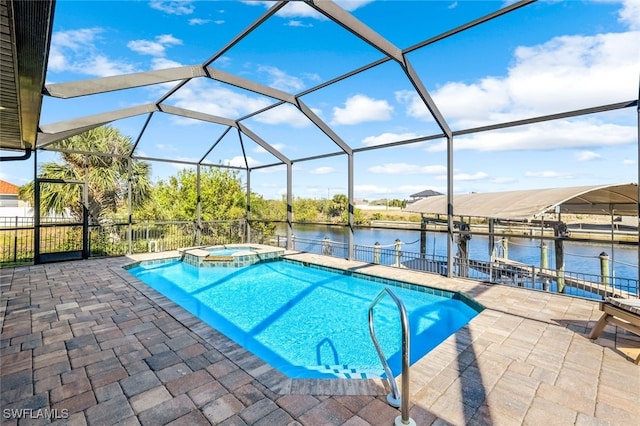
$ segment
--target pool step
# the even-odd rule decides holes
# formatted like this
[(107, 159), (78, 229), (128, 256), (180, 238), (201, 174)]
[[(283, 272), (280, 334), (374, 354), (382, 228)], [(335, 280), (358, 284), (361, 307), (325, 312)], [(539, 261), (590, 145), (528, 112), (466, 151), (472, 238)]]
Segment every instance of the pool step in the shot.
[(378, 370), (374, 369), (361, 369), (350, 367), (347, 365), (319, 365), (317, 366), (309, 366), (307, 369), (329, 374), (339, 378), (356, 379), (363, 379), (380, 378), (384, 372), (382, 369)]

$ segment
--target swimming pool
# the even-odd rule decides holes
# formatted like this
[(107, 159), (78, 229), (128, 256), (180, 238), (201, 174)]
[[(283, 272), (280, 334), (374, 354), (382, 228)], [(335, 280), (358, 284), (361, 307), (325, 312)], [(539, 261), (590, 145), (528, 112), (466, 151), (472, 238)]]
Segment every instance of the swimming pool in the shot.
[[(454, 293), (375, 278), (358, 273), (344, 274), (324, 267), (306, 266), (299, 262), (283, 260), (260, 263), (240, 268), (200, 268), (175, 260), (163, 264), (143, 262), (127, 270), (132, 274), (286, 375), (292, 378), (384, 378), (384, 372), (370, 338), (367, 319), (369, 305), (384, 286), (393, 286), (393, 292), (405, 303), (411, 327), (411, 347), (410, 362), (414, 363), (449, 336), (470, 321), (478, 311), (462, 301), (453, 298)], [(401, 331), (398, 309), (387, 297), (375, 307), (375, 329), (394, 376), (401, 372)]]

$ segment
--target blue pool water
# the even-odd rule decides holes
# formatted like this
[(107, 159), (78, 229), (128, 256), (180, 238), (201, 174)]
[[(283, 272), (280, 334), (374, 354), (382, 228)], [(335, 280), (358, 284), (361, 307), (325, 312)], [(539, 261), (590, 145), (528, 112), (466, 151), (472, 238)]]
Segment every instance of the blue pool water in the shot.
[[(129, 272), (288, 376), (295, 378), (319, 378), (336, 377), (359, 378), (383, 377), (384, 373), (369, 334), (368, 323), (368, 307), (381, 289), (388, 285), (406, 306), (411, 329), (411, 363), (415, 362), (474, 317), (478, 312), (462, 301), (421, 291), (392, 286), (374, 281), (288, 261), (261, 263), (242, 268), (198, 268), (178, 261), (168, 263), (133, 267)], [(398, 310), (389, 297), (385, 297), (374, 309), (375, 329), (394, 376), (401, 372), (401, 330)]]
[(211, 255), (216, 256), (230, 256), (240, 252), (254, 251), (252, 247), (221, 247), (219, 248), (215, 248), (207, 249)]

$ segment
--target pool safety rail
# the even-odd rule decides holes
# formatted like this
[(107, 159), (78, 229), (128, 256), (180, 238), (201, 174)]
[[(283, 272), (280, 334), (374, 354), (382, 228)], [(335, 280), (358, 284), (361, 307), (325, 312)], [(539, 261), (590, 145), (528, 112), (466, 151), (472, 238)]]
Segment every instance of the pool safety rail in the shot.
[[(396, 426), (408, 425), (412, 426), (416, 425), (415, 421), (409, 417), (409, 385), (410, 365), (409, 361), (410, 347), (410, 339), (408, 318), (404, 304), (387, 286), (377, 294), (369, 306), (368, 319), (370, 334), (376, 350), (383, 366), (388, 381), (391, 388), (391, 393), (387, 395), (387, 400), (390, 405), (401, 408), (401, 415), (396, 417), (395, 422)], [(386, 294), (389, 295), (397, 306), (399, 310), (402, 330), (402, 376), (401, 383), (402, 393), (398, 393), (398, 388), (385, 356), (377, 339), (373, 319), (373, 310), (375, 306)]]

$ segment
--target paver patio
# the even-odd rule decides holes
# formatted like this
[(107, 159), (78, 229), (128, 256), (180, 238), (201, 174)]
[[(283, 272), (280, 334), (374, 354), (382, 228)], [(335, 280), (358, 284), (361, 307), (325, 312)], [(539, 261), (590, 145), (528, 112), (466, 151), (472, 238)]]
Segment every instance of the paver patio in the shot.
[[(290, 380), (121, 269), (140, 256), (88, 260), (0, 270), (1, 286), (0, 402), (3, 424), (138, 425), (351, 425), (391, 425), (400, 412), (386, 403), (384, 384), (378, 380)], [(314, 255), (290, 252), (294, 258), (457, 291), (463, 291), (487, 307), (476, 318), (411, 367), (411, 416), (418, 425), (442, 424), (545, 425), (632, 425), (640, 418), (640, 370), (619, 347), (640, 347), (640, 338), (610, 325), (595, 343), (586, 337), (600, 314), (597, 302), (461, 279), (456, 279)]]

